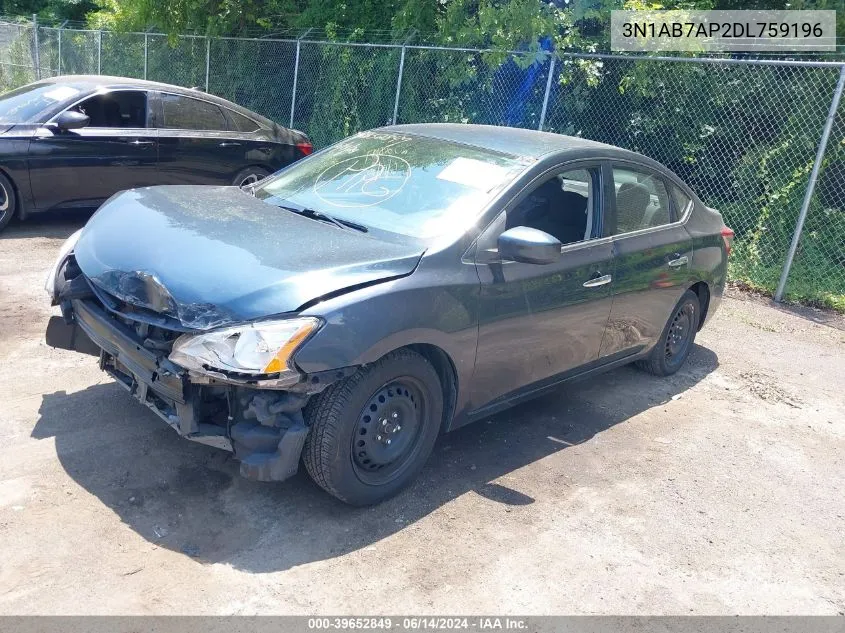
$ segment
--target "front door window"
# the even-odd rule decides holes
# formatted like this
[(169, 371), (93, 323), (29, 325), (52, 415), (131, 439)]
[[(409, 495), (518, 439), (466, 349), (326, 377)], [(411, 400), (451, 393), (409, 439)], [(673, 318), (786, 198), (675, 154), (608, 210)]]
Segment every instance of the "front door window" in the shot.
[(591, 169), (574, 169), (552, 176), (540, 184), (508, 214), (507, 228), (525, 226), (546, 232), (556, 238), (564, 245), (579, 242), (590, 238), (592, 234), (594, 211), (596, 204), (596, 191), (597, 173)]
[(90, 119), (89, 128), (123, 128), (138, 129), (147, 127), (147, 100), (146, 93), (139, 91), (116, 91), (93, 96), (77, 105), (73, 109), (87, 115)]

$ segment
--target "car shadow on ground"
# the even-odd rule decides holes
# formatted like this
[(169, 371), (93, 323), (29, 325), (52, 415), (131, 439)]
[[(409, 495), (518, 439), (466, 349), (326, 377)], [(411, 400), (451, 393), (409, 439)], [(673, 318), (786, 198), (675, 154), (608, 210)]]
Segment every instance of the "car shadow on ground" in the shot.
[(719, 366), (716, 353), (696, 345), (685, 367), (677, 375), (662, 380), (626, 366), (590, 380), (565, 386), (543, 397), (441, 437), (419, 479), (399, 496), (372, 508), (351, 508), (331, 498), (311, 482), (303, 470), (285, 483), (259, 483), (240, 478), (236, 461), (227, 453), (181, 439), (165, 424), (114, 383), (98, 384), (72, 394), (58, 392), (43, 396), (39, 419), (31, 435), (36, 438), (54, 437), (58, 458), (68, 474), (146, 540), (206, 563), (222, 562), (252, 572), (271, 572), (342, 555), (377, 543), (461, 495), (473, 493), (505, 505), (531, 505), (535, 499), (496, 480), (517, 469), (581, 443), (647, 409), (662, 404), (698, 383)]
[(68, 209), (66, 210), (42, 212), (30, 215), (23, 221), (17, 218), (13, 218), (10, 224), (0, 232), (0, 240), (40, 237), (65, 239), (78, 229), (82, 228), (94, 213), (96, 209)]

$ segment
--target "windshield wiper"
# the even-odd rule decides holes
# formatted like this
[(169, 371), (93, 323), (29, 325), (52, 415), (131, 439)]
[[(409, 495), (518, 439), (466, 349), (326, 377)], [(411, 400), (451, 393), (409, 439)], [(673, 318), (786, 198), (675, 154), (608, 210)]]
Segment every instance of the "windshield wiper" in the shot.
[(329, 222), (344, 230), (351, 229), (364, 233), (369, 232), (366, 226), (353, 222), (335, 217), (315, 209), (304, 207), (296, 207), (288, 205), (279, 205), (283, 208), (312, 219)]

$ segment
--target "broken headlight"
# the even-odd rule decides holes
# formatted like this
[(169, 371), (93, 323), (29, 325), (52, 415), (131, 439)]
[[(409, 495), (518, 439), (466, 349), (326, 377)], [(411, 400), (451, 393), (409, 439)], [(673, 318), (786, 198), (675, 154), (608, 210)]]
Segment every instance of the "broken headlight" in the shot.
[(45, 289), (53, 301), (55, 301), (56, 290), (55, 285), (56, 278), (62, 265), (77, 243), (83, 229), (79, 229), (67, 238), (61, 247), (54, 263), (50, 269), (47, 277), (45, 281)]
[(307, 337), (319, 327), (320, 320), (310, 317), (301, 317), (225, 328), (201, 334), (187, 334), (180, 336), (174, 343), (168, 359), (185, 368), (203, 373), (210, 371), (234, 372), (256, 376), (289, 372), (293, 370), (289, 363), (291, 355)]

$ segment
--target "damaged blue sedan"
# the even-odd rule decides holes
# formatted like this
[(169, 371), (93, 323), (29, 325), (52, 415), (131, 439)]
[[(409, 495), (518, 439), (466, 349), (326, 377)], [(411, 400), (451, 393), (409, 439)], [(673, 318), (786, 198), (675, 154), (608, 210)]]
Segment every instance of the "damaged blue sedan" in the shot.
[(716, 312), (724, 287), (733, 232), (671, 171), (640, 154), (582, 139), (517, 129), (445, 124), (395, 126), (358, 134), (295, 163), (263, 181), (243, 187), (165, 186), (129, 190), (115, 195), (62, 248), (46, 287), (62, 314), (51, 319), (46, 333), (49, 345), (98, 355), (100, 367), (185, 438), (234, 452), (244, 477), (277, 482), (294, 475), (301, 460), (316, 484), (345, 502), (362, 506), (385, 500), (411, 482), (422, 468), (439, 434), (496, 412), (569, 381), (633, 362), (655, 375), (669, 375), (683, 366), (700, 327)]

